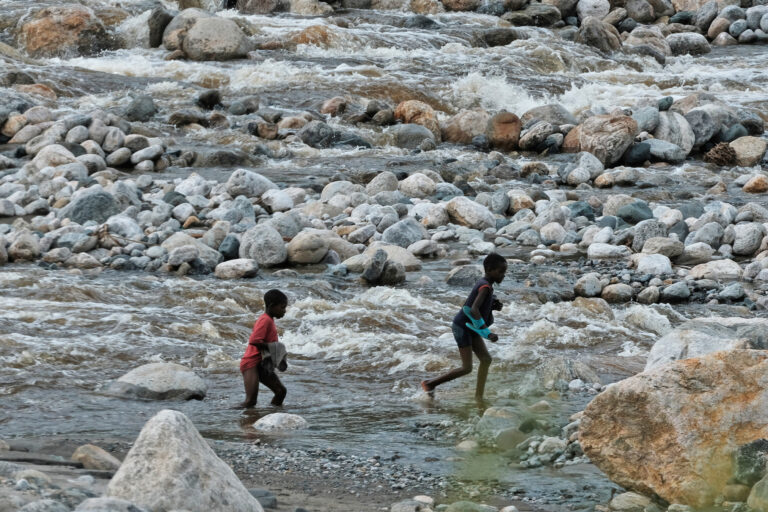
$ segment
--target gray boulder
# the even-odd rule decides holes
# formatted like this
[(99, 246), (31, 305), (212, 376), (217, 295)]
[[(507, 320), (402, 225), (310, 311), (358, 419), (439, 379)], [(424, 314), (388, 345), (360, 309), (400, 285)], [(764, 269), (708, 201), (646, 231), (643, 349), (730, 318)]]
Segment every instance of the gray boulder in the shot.
[(397, 147), (408, 149), (418, 149), (425, 139), (435, 142), (435, 136), (430, 130), (423, 126), (418, 124), (401, 124), (393, 127), (392, 131), (394, 135), (394, 142)]
[(216, 17), (209, 18), (198, 18), (188, 31), (183, 39), (181, 48), (189, 59), (200, 61), (214, 60), (219, 61), (235, 59), (245, 57), (252, 48), (249, 40), (234, 20)]
[(405, 248), (418, 241), (429, 237), (427, 230), (423, 225), (411, 217), (407, 217), (387, 228), (382, 234), (382, 241)]
[(58, 211), (58, 217), (62, 219), (67, 218), (79, 224), (83, 224), (89, 221), (93, 221), (97, 223), (103, 223), (110, 217), (119, 213), (119, 209), (116, 199), (112, 195), (100, 188), (95, 189), (88, 189), (81, 193), (66, 206)]
[(243, 234), (240, 243), (239, 254), (240, 258), (245, 258), (255, 260), (260, 267), (269, 267), (281, 264), (286, 260), (288, 255), (286, 245), (283, 240), (282, 236), (273, 226), (266, 224), (260, 224), (250, 229)]
[(136, 368), (105, 387), (105, 392), (109, 394), (129, 398), (137, 398), (155, 400), (176, 400), (203, 399), (207, 392), (207, 384), (188, 367), (173, 363), (151, 363)]

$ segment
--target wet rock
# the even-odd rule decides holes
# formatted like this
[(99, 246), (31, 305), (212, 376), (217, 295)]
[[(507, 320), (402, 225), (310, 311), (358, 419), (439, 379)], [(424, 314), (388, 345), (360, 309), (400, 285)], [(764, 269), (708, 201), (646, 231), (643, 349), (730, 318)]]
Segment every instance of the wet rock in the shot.
[(162, 44), (163, 34), (164, 30), (173, 19), (173, 15), (162, 6), (159, 5), (153, 9), (147, 21), (149, 29), (149, 44), (151, 48), (157, 48)]
[(578, 279), (574, 287), (574, 291), (578, 296), (587, 297), (595, 297), (600, 296), (603, 287), (599, 278), (599, 274), (595, 273), (590, 273)]
[(220, 61), (241, 58), (246, 56), (251, 47), (248, 39), (234, 20), (215, 17), (209, 18), (198, 18), (194, 24), (189, 28), (182, 42), (181, 48), (189, 59), (199, 61), (216, 60)]
[(196, 22), (200, 18), (209, 18), (213, 15), (198, 8), (185, 8), (178, 15), (177, 14), (165, 28), (163, 32), (162, 43), (166, 50), (172, 51), (181, 50), (182, 42), (188, 31)]
[(711, 279), (716, 280), (739, 279), (743, 272), (740, 266), (735, 262), (729, 259), (725, 259), (699, 264), (692, 268), (689, 275), (695, 279)]
[(555, 131), (555, 127), (549, 123), (542, 121), (537, 122), (529, 128), (522, 132), (519, 142), (520, 149), (528, 151), (538, 150), (547, 137)]
[(232, 259), (218, 264), (215, 269), (215, 274), (218, 279), (235, 279), (250, 278), (256, 276), (258, 273), (259, 267), (257, 261), (250, 259), (241, 258), (237, 259)]
[(637, 302), (644, 304), (654, 304), (658, 302), (660, 297), (660, 292), (657, 286), (650, 286), (642, 290), (637, 296)]
[(749, 256), (754, 254), (760, 248), (762, 240), (765, 234), (765, 229), (761, 223), (745, 223), (734, 225), (735, 233), (735, 239), (733, 243), (733, 253), (737, 255)]
[(666, 38), (673, 55), (683, 55), (687, 54), (694, 55), (702, 55), (710, 52), (711, 48), (706, 38), (700, 34), (689, 32), (668, 35)]
[(768, 148), (768, 141), (757, 137), (745, 136), (737, 139), (729, 143), (735, 154), (737, 164), (744, 167), (750, 167), (758, 164), (763, 158)]
[(419, 124), (408, 123), (394, 126), (392, 129), (394, 136), (394, 142), (396, 146), (408, 149), (418, 149), (424, 140), (429, 140), (435, 142), (435, 137), (432, 131)]
[(747, 182), (743, 187), (743, 190), (748, 193), (762, 193), (768, 191), (768, 178), (762, 175), (757, 175), (751, 178)]
[(479, 135), (484, 135), (486, 131), (490, 116), (485, 110), (469, 110), (460, 112), (447, 120), (441, 127), (441, 135), (443, 141), (463, 144), (467, 144), (471, 143), (473, 138)]
[(85, 469), (89, 469), (109, 471), (114, 471), (118, 469), (121, 463), (118, 459), (101, 448), (91, 444), (88, 444), (77, 447), (70, 460), (82, 463)]
[(579, 0), (576, 9), (579, 20), (582, 21), (589, 17), (594, 17), (599, 20), (607, 16), (610, 10), (610, 3), (606, 0)]
[(695, 136), (693, 131), (685, 118), (681, 115), (675, 112), (661, 112), (659, 120), (659, 124), (654, 132), (654, 138), (666, 141), (676, 145), (684, 151), (687, 155), (693, 147), (695, 140)]
[(126, 499), (152, 510), (199, 509), (229, 511), (251, 511), (262, 512), (262, 506), (245, 488), (231, 469), (218, 458), (187, 417), (178, 411), (162, 410), (147, 422), (125, 459), (121, 467), (110, 482), (107, 491), (108, 496)]
[(110, 216), (118, 214), (119, 210), (114, 196), (103, 190), (99, 189), (87, 189), (77, 196), (66, 206), (58, 211), (58, 217), (62, 219), (67, 218), (79, 224), (83, 224), (88, 221), (93, 221), (99, 223), (105, 222)]
[(651, 504), (650, 498), (634, 492), (625, 492), (616, 495), (611, 499), (610, 504), (611, 510), (617, 512), (641, 512), (645, 510), (645, 507)]
[(383, 249), (378, 249), (373, 254), (366, 264), (362, 272), (362, 278), (370, 284), (377, 284), (384, 270), (384, 267), (387, 261), (387, 254)]
[(420, 240), (428, 238), (428, 234), (423, 225), (411, 217), (407, 217), (384, 230), (382, 234), (382, 241), (405, 248)]
[(680, 163), (684, 161), (687, 155), (686, 151), (677, 145), (668, 141), (659, 139), (649, 139), (644, 142), (650, 146), (650, 153), (653, 159), (670, 163)]
[(547, 122), (557, 126), (566, 124), (577, 125), (578, 121), (572, 113), (560, 104), (549, 104), (530, 109), (524, 113), (520, 119), (522, 124), (525, 125), (534, 120)]
[(593, 154), (605, 165), (611, 165), (619, 160), (632, 143), (637, 132), (637, 124), (631, 117), (623, 116), (600, 115), (591, 117), (572, 131), (578, 130), (578, 144), (581, 151), (587, 151)]
[(327, 239), (319, 233), (310, 231), (302, 231), (288, 243), (286, 247), (288, 260), (292, 263), (301, 264), (311, 264), (318, 263), (323, 260), (329, 249), (329, 243)]
[(441, 140), (441, 132), (434, 109), (425, 103), (415, 100), (408, 100), (400, 103), (396, 108), (394, 113), (395, 119), (407, 124), (417, 124), (423, 126), (432, 132), (435, 142), (439, 143)]
[(114, 39), (107, 31), (103, 24), (90, 8), (77, 4), (63, 4), (42, 9), (25, 19), (17, 38), (20, 46), (24, 48), (29, 55), (35, 57), (73, 57), (83, 55), (91, 55), (106, 50), (115, 49), (117, 45)]
[(718, 299), (726, 301), (736, 301), (740, 300), (745, 297), (746, 293), (744, 287), (739, 283), (731, 283), (718, 293)]
[(636, 224), (642, 221), (654, 218), (653, 217), (653, 213), (644, 201), (637, 201), (623, 206), (617, 211), (616, 216), (617, 216), (629, 224)]
[(717, 3), (715, 0), (711, 0), (703, 5), (696, 11), (696, 15), (694, 20), (694, 24), (700, 31), (705, 32), (717, 16), (719, 8)]
[(645, 131), (650, 133), (654, 131), (658, 125), (659, 121), (659, 112), (658, 108), (649, 106), (638, 109), (632, 113), (632, 117), (637, 123), (639, 132)]
[(660, 299), (664, 302), (680, 302), (690, 298), (691, 292), (688, 286), (685, 282), (678, 282), (662, 289), (661, 292)]
[[(766, 437), (764, 411), (758, 404), (764, 400), (762, 381), (765, 377), (768, 355), (761, 351), (732, 350), (674, 363), (626, 379), (608, 388), (589, 404), (581, 421), (579, 439), (586, 455), (615, 482), (624, 487), (645, 494), (656, 494), (668, 501), (700, 507), (711, 504), (727, 483), (731, 475), (732, 458), (737, 446)], [(692, 471), (701, 463), (712, 470), (705, 472)], [(718, 403), (718, 414), (712, 415), (711, 403)]]
[(256, 430), (265, 431), (282, 431), (303, 429), (308, 427), (309, 425), (307, 421), (299, 415), (284, 413), (271, 413), (261, 418), (252, 425)]
[[(592, 46), (604, 52), (610, 52), (618, 50), (622, 45), (621, 38), (617, 29), (612, 25), (590, 16), (583, 20), (580, 28), (575, 37), (576, 42)], [(638, 2), (645, 0), (633, 0)]]
[(617, 284), (612, 284), (604, 287), (601, 293), (601, 298), (610, 303), (623, 303), (631, 301), (633, 295), (633, 291), (632, 287), (626, 284), (621, 283)]
[(145, 95), (139, 95), (133, 99), (127, 108), (124, 114), (126, 118), (131, 121), (146, 122), (150, 120), (158, 111), (154, 101), (151, 96)]
[(516, 149), (518, 143), (522, 125), (520, 120), (515, 114), (507, 112), (500, 112), (489, 119), (487, 126), (487, 133), (491, 146), (496, 149), (503, 151), (510, 151)]
[(546, 27), (554, 25), (561, 20), (561, 14), (557, 7), (552, 5), (533, 3), (520, 10), (506, 13), (501, 18), (514, 26), (539, 26)]
[(262, 224), (254, 227), (245, 232), (242, 236), (240, 244), (239, 253), (240, 258), (245, 258), (255, 260), (262, 267), (269, 267), (281, 264), (287, 259), (288, 253), (281, 234), (271, 225)]
[(384, 266), (382, 273), (379, 279), (380, 285), (393, 286), (405, 282), (406, 278), (406, 272), (404, 266), (400, 263), (393, 261), (387, 261)]
[(366, 186), (365, 193), (370, 196), (374, 196), (380, 192), (389, 191), (394, 191), (398, 189), (399, 183), (396, 176), (391, 171), (383, 171), (375, 176)]
[(243, 195), (247, 197), (259, 197), (264, 194), (267, 190), (279, 188), (271, 180), (257, 173), (243, 169), (239, 169), (232, 173), (226, 183), (226, 191), (233, 197)]
[(720, 128), (710, 114), (705, 109), (692, 109), (684, 116), (692, 130), (695, 138), (693, 146), (697, 148), (702, 146), (712, 139)]
[(721, 32), (711, 43), (716, 46), (728, 46), (737, 45), (738, 41), (729, 34), (725, 32)]
[(36, 259), (40, 254), (40, 247), (38, 239), (35, 235), (27, 231), (23, 231), (16, 236), (14, 241), (10, 245), (7, 250), (7, 257), (12, 261), (20, 261)]
[(203, 399), (207, 392), (207, 384), (188, 367), (173, 363), (150, 363), (134, 369), (106, 386), (105, 390), (108, 394), (130, 398), (138, 398), (154, 400), (176, 400)]
[[(727, 34), (728, 29), (730, 26), (731, 22), (726, 19), (721, 17), (717, 17), (711, 24), (708, 29), (706, 34), (709, 39), (716, 39), (720, 34), (725, 33)], [(730, 39), (735, 40), (729, 33), (728, 35)]]
[(485, 207), (465, 197), (455, 197), (446, 204), (446, 210), (452, 221), (458, 224), (480, 230), (496, 226), (495, 219), (492, 213)]
[(454, 286), (473, 286), (477, 280), (483, 277), (484, 273), (482, 266), (478, 265), (464, 265), (455, 268), (450, 271), (446, 279), (447, 284)]

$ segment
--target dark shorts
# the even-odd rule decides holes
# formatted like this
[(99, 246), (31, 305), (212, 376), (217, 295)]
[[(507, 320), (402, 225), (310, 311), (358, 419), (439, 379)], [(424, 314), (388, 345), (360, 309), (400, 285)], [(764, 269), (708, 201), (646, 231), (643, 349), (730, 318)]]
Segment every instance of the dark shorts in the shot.
[(455, 323), (452, 323), (452, 331), (456, 342), (459, 348), (470, 347), (472, 346), (472, 342), (471, 331), (467, 328), (459, 325)]

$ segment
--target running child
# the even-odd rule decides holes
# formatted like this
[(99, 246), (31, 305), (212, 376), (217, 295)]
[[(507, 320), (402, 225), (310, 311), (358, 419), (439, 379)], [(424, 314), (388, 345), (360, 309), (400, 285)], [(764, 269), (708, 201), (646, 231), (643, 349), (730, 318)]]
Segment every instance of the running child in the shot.
[[(468, 374), (472, 372), (472, 352), (476, 354), (480, 362), (478, 372), (475, 399), (482, 402), (489, 367), (492, 361), (482, 337), (474, 330), (469, 328), (466, 324), (473, 325), (483, 319), (486, 329), (494, 322), (492, 310), (502, 310), (502, 303), (493, 295), (493, 285), (502, 282), (507, 270), (507, 263), (505, 258), (496, 253), (491, 253), (484, 259), (483, 264), (485, 274), (483, 278), (479, 279), (472, 289), (462, 309), (454, 317), (452, 325), (452, 331), (459, 350), (462, 365), (441, 376), (421, 382), (421, 388), (431, 396), (437, 386)], [(487, 333), (488, 340), (495, 343), (499, 337), (492, 333)], [(467, 308), (470, 310), (471, 318), (463, 311)]]
[(245, 353), (241, 361), (240, 368), (243, 378), (246, 396), (245, 400), (240, 406), (246, 408), (254, 407), (257, 401), (259, 384), (260, 382), (267, 386), (274, 394), (271, 404), (277, 406), (281, 406), (288, 392), (279, 379), (275, 372), (266, 372), (261, 363), (262, 359), (261, 352), (270, 350), (264, 345), (278, 341), (278, 335), (274, 320), (284, 317), (288, 304), (288, 300), (285, 294), (275, 288), (264, 293), (265, 312), (255, 322)]

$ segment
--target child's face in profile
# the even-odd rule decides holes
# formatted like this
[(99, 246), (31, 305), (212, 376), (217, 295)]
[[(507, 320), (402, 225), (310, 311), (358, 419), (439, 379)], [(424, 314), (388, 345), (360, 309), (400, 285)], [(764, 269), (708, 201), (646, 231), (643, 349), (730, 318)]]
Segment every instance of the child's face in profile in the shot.
[(285, 315), (287, 308), (287, 303), (283, 303), (279, 304), (272, 305), (269, 309), (270, 315), (274, 318), (281, 318)]
[(497, 267), (488, 272), (488, 276), (496, 283), (501, 283), (505, 277), (507, 270), (507, 265), (505, 264)]

